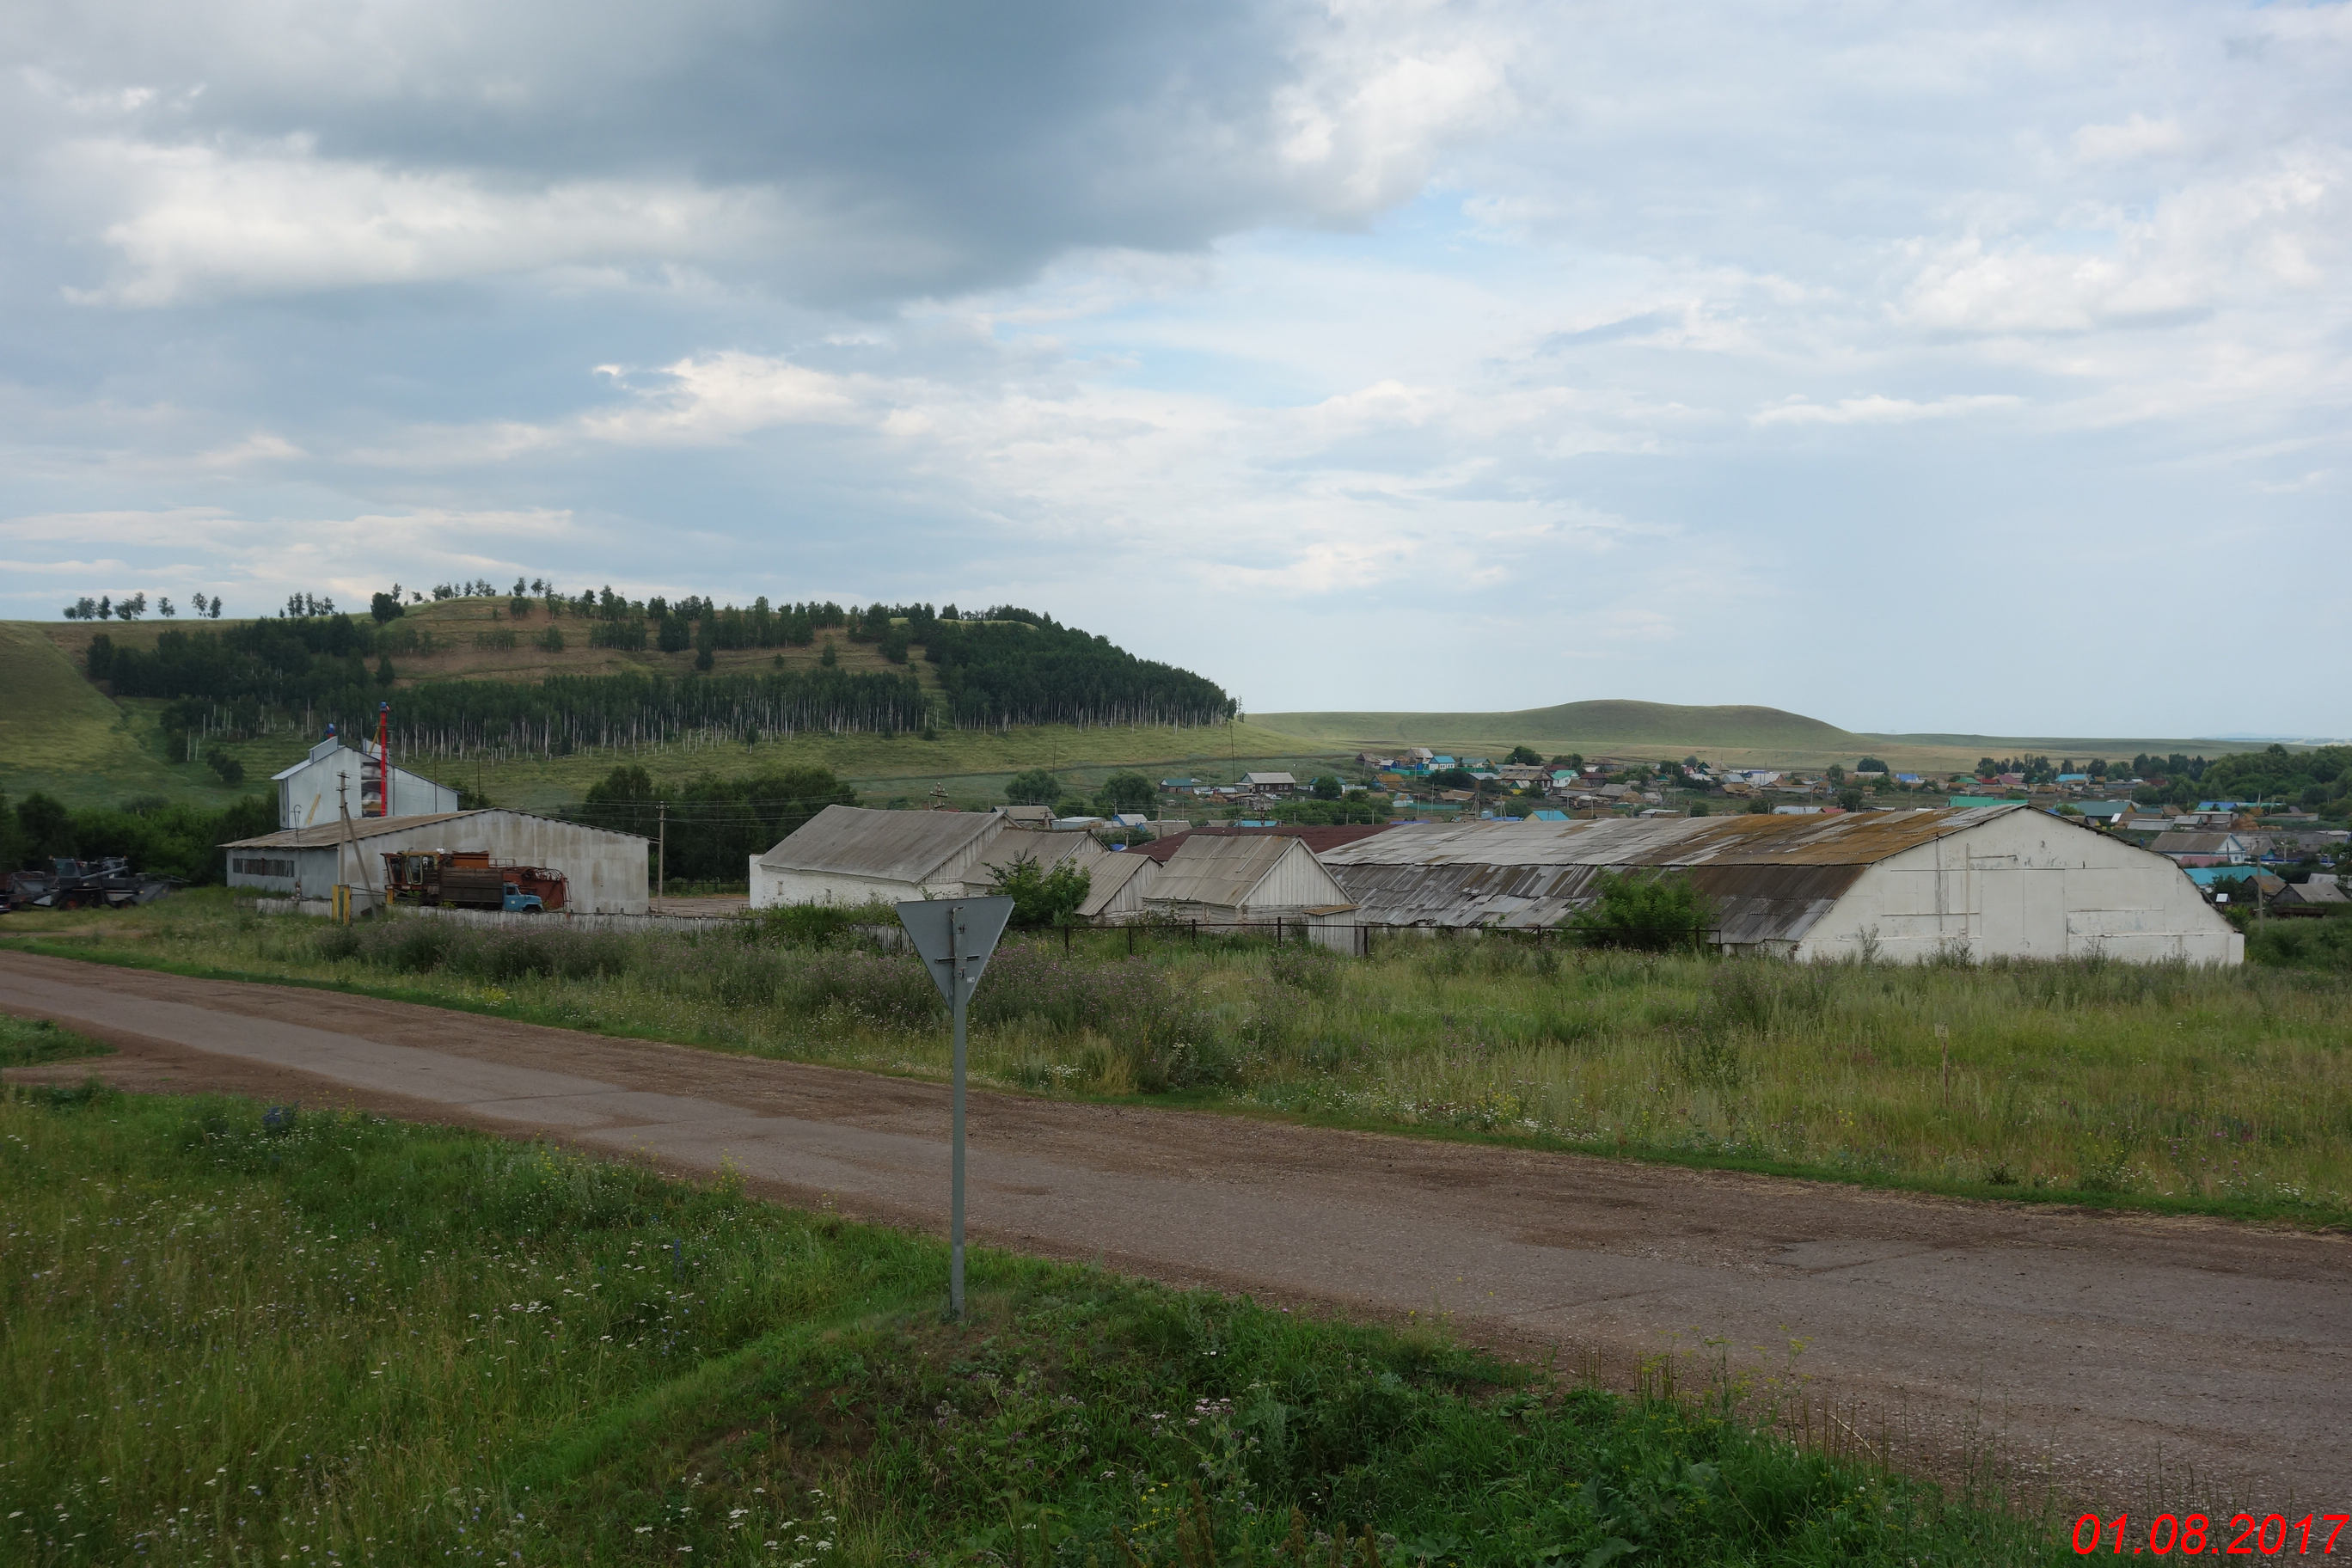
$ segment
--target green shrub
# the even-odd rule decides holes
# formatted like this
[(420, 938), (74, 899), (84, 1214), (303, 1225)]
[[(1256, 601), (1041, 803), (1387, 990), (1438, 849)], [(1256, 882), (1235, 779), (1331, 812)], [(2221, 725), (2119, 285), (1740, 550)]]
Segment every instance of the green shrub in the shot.
[(2273, 966), (2352, 973), (2352, 914), (2332, 912), (2324, 919), (2267, 919), (2252, 921), (2247, 929), (2246, 956), (2250, 962)]
[(754, 931), (759, 940), (789, 946), (823, 948), (868, 940), (864, 928), (876, 927), (891, 928), (897, 925), (896, 912), (888, 904), (847, 905), (804, 903), (772, 907), (761, 912)]
[(1569, 921), (1567, 929), (1586, 945), (1658, 952), (1698, 949), (1716, 924), (1712, 903), (1686, 877), (1675, 873), (1657, 875), (1601, 872), (1597, 879), (1595, 903)]
[(1066, 861), (1048, 871), (1034, 858), (1020, 854), (1010, 866), (997, 868), (991, 880), (994, 894), (1012, 898), (1015, 902), (1009, 924), (1017, 929), (1038, 929), (1072, 923), (1090, 890), (1090, 873)]

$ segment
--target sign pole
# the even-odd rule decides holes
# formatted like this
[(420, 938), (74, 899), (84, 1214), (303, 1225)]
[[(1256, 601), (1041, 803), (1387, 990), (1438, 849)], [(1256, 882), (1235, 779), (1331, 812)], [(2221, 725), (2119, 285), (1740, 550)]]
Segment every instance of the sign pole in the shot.
[(896, 905), (900, 921), (951, 1011), (950, 1243), (948, 1318), (959, 1321), (964, 1313), (967, 1035), (968, 1004), (1012, 915), (1014, 900), (1002, 895), (956, 900), (911, 900)]
[(962, 972), (963, 910), (960, 905), (950, 910), (949, 921), (949, 970), (952, 989), (951, 1191), (949, 1319), (961, 1321), (964, 1311), (966, 1056), (967, 999), (971, 988)]

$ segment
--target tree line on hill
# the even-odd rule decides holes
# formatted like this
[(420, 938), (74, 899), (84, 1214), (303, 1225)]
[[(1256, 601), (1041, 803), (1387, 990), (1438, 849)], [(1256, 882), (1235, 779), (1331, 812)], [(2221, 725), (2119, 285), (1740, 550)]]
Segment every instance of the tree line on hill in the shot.
[[(590, 616), (591, 640), (642, 648), (649, 628), (665, 652), (697, 647), (696, 672), (551, 677), (538, 684), (482, 680), (426, 681), (401, 691), (392, 720), (402, 749), (437, 756), (490, 751), (562, 754), (587, 747), (648, 743), (712, 730), (748, 739), (812, 731), (894, 733), (947, 724), (971, 729), (1041, 722), (1198, 724), (1233, 717), (1234, 703), (1204, 677), (1128, 654), (1106, 639), (1009, 606), (968, 618), (953, 606), (755, 603), (747, 610), (698, 598), (637, 604), (606, 591), (579, 597), (516, 595), (510, 605)], [(394, 595), (380, 595), (372, 616), (291, 615), (198, 631), (168, 629), (148, 648), (121, 646), (101, 632), (89, 645), (86, 672), (119, 696), (165, 699), (164, 727), (177, 745), (193, 735), (243, 739), (299, 710), (307, 728), (330, 721), (368, 731), (396, 677), (390, 658), (406, 607)], [(806, 645), (829, 627), (903, 664), (917, 641), (939, 671), (941, 693), (935, 702), (910, 672), (844, 670), (828, 644), (816, 669), (712, 672), (713, 650)]]

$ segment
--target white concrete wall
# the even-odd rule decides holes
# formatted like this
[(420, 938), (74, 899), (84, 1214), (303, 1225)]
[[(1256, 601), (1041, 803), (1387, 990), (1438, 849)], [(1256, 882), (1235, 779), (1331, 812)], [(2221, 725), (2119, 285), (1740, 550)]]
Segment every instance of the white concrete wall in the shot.
[(755, 910), (804, 903), (859, 906), (872, 901), (894, 902), (929, 898), (940, 899), (966, 897), (966, 887), (961, 873), (943, 873), (929, 882), (920, 883), (841, 872), (782, 869), (766, 866), (756, 855), (749, 859), (750, 907)]
[(2103, 956), (2132, 962), (2242, 963), (2243, 940), (2170, 860), (2041, 812), (2019, 811), (1898, 855), (1871, 868), (1806, 934), (1794, 953), (1799, 958), (1851, 958), (1870, 950), (1885, 960), (1916, 962), (1963, 949), (1970, 958)]

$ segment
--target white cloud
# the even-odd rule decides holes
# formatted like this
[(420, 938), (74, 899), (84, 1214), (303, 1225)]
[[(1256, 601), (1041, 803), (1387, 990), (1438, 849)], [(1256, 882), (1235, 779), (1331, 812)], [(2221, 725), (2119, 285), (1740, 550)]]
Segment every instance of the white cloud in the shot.
[(1904, 317), (1933, 331), (1982, 333), (2076, 332), (2178, 318), (2279, 289), (2299, 290), (2321, 286), (2352, 244), (2352, 206), (2346, 198), (2352, 149), (2302, 149), (2278, 157), (2269, 168), (2237, 178), (2202, 180), (2166, 194), (2146, 217), (2111, 211), (2095, 225), (2059, 234), (1995, 240), (1973, 233), (1940, 247), (1922, 264), (1901, 305)]
[(301, 448), (283, 437), (266, 431), (257, 431), (241, 440), (201, 453), (194, 458), (194, 467), (219, 471), (242, 469), (254, 465), (285, 461), (307, 456)]
[(669, 260), (737, 255), (755, 242), (780, 243), (784, 226), (775, 200), (764, 192), (708, 189), (683, 183), (598, 178), (504, 189), (469, 173), (408, 169), (320, 157), (303, 137), (234, 154), (215, 147), (94, 139), (68, 145), (54, 158), (53, 179), (78, 188), (84, 203), (114, 205), (122, 214), (105, 224), (102, 236), (128, 269), (109, 285), (67, 291), (75, 300), (150, 308), (219, 292), (276, 292), (415, 283), (602, 262)]
[(638, 403), (615, 412), (588, 416), (580, 423), (583, 434), (593, 439), (635, 444), (694, 444), (720, 440), (785, 424), (873, 424), (884, 416), (887, 389), (874, 381), (827, 374), (782, 359), (734, 350), (683, 359), (660, 369), (661, 384), (640, 392)]
[(2076, 131), (2072, 141), (2077, 157), (2088, 163), (2115, 163), (2185, 149), (2188, 143), (2186, 133), (2175, 120), (2152, 121), (2136, 112), (2126, 121), (2115, 124), (2084, 125)]
[(2017, 407), (2023, 400), (2011, 395), (1952, 395), (1927, 403), (1873, 395), (1821, 405), (1797, 396), (1762, 409), (1750, 416), (1750, 422), (1756, 426), (1895, 424), (1952, 417)]

